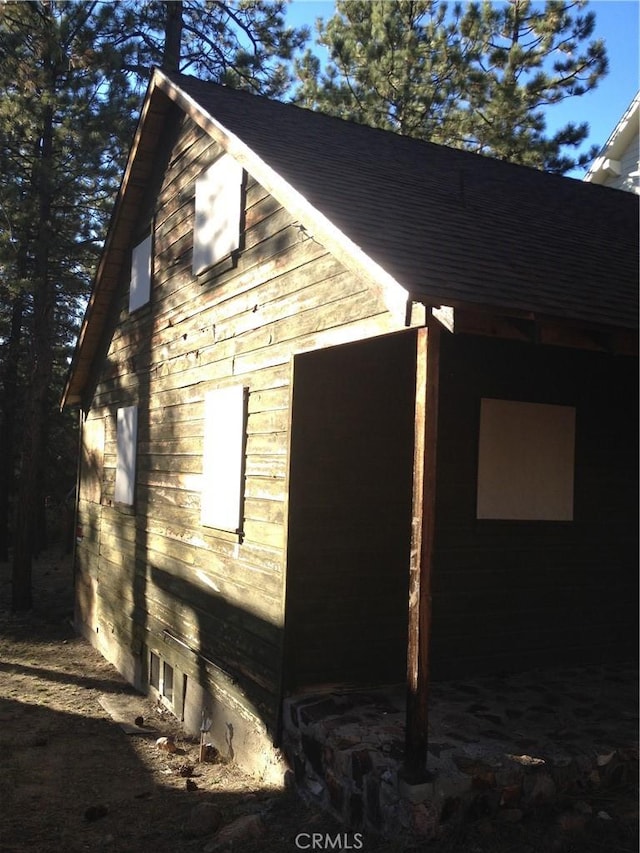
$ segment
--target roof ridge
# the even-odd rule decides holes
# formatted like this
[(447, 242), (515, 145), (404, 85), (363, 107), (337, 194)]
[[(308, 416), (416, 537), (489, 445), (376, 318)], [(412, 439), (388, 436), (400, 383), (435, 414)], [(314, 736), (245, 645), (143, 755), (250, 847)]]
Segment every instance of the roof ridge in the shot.
[(530, 166), (498, 158), (491, 155), (411, 136), (389, 129), (376, 127), (356, 120), (334, 115), (289, 101), (285, 101), (270, 97), (262, 93), (236, 88), (210, 80), (204, 80), (195, 76), (178, 72), (160, 72), (176, 85), (191, 88), (203, 87), (245, 98), (251, 98), (275, 108), (294, 109), (314, 117), (313, 121), (335, 122), (354, 130), (359, 129), (366, 133), (381, 135), (398, 145), (405, 145), (409, 147), (417, 147), (421, 146), (447, 151), (452, 156), (471, 163), (470, 158), (474, 158), (474, 166), (479, 162), (492, 164), (485, 168), (502, 168), (506, 170), (523, 170), (529, 174), (543, 175), (550, 180), (567, 180), (582, 184), (582, 179), (550, 172)]

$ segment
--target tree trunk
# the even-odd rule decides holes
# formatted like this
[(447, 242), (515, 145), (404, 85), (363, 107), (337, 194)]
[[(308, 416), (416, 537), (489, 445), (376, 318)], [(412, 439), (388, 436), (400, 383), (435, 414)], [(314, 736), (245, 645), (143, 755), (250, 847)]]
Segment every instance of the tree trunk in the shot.
[[(44, 105), (39, 159), (36, 165), (33, 188), (37, 201), (38, 217), (36, 242), (34, 248), (34, 305), (31, 372), (25, 409), (20, 475), (15, 512), (15, 522), (12, 576), (12, 610), (17, 611), (29, 610), (32, 606), (32, 561), (37, 519), (37, 503), (41, 495), (40, 482), (44, 444), (45, 407), (49, 383), (52, 375), (55, 291), (49, 266), (51, 234), (52, 185), (54, 116), (53, 105)], [(52, 101), (56, 90), (56, 71), (50, 55), (45, 54), (43, 63), (47, 71), (47, 90)]]
[(0, 562), (8, 561), (10, 521), (10, 501), (15, 488), (15, 424), (17, 407), (18, 373), (24, 309), (24, 296), (21, 294), (15, 297), (13, 304), (10, 331), (5, 347), (2, 404), (2, 418), (0, 425)]
[[(21, 463), (15, 511), (15, 518), (12, 579), (12, 610), (17, 611), (29, 610), (32, 606), (31, 575), (34, 540), (38, 539), (36, 528), (38, 513), (38, 502), (41, 496), (40, 481), (44, 443), (45, 402), (52, 371), (52, 331), (55, 295), (48, 277), (37, 281), (34, 296), (33, 366), (25, 410)], [(48, 256), (47, 238), (42, 243), (40, 263), (45, 263)]]
[(183, 5), (182, 0), (171, 0), (171, 2), (165, 2), (166, 17), (165, 28), (165, 39), (162, 63), (162, 68), (167, 71), (179, 71), (183, 20)]

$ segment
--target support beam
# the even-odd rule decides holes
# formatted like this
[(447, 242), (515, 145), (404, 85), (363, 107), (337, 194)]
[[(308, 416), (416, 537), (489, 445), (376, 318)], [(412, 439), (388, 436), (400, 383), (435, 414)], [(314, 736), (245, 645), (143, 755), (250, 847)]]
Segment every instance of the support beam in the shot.
[(409, 592), (407, 675), (407, 699), (404, 777), (410, 784), (428, 780), (426, 768), (428, 741), (428, 709), (429, 653), (431, 621), (431, 583), (435, 512), (435, 493), (440, 333), (441, 325), (431, 317), (428, 326), (417, 331), (413, 500)]

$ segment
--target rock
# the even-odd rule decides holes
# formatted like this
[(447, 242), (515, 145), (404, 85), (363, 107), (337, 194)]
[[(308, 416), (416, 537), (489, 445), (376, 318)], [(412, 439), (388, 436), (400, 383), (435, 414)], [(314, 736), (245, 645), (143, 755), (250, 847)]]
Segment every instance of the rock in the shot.
[(580, 814), (588, 816), (592, 814), (592, 807), (586, 801), (582, 800), (578, 800), (574, 805), (574, 810)]
[(573, 812), (562, 813), (558, 819), (558, 825), (563, 832), (578, 833), (584, 831), (587, 821), (587, 816)]
[(613, 752), (600, 754), (597, 757), (596, 762), (598, 767), (603, 767), (609, 764), (616, 754), (614, 750)]
[(213, 833), (219, 828), (222, 820), (221, 814), (219, 809), (214, 803), (204, 802), (198, 804), (193, 808), (188, 817), (184, 829), (184, 834), (188, 837), (196, 838), (205, 836)]
[(513, 761), (523, 766), (541, 766), (546, 763), (544, 759), (536, 757), (526, 754), (516, 755), (514, 754), (509, 756)]
[(439, 815), (433, 805), (429, 806), (425, 804), (419, 804), (413, 806), (412, 815), (412, 828), (415, 834), (424, 839), (430, 839), (434, 837), (437, 831), (439, 820)]
[(597, 813), (597, 817), (602, 820), (609, 821), (613, 820), (612, 819), (611, 815), (609, 815), (606, 811), (602, 810)]
[(94, 805), (96, 806), (91, 806), (86, 809), (84, 815), (85, 820), (92, 822), (104, 817), (108, 814), (108, 808), (104, 805)]
[(211, 744), (207, 743), (201, 749), (201, 754), (200, 761), (204, 763), (224, 763), (221, 755), (217, 748)]
[(492, 789), (496, 787), (496, 777), (494, 772), (490, 770), (474, 775), (471, 780), (471, 786), (473, 790), (480, 791)]
[(172, 737), (161, 737), (156, 740), (156, 746), (160, 749), (172, 753), (176, 753), (176, 748), (174, 740)]
[(203, 853), (213, 853), (227, 849), (236, 849), (236, 845), (246, 841), (258, 839), (262, 837), (265, 831), (265, 826), (259, 814), (251, 814), (238, 818), (218, 831), (214, 839), (210, 843), (205, 846)]
[(451, 757), (453, 762), (460, 771), (465, 774), (471, 776), (482, 776), (492, 772), (493, 768), (488, 764), (479, 759), (473, 758), (467, 755), (454, 753)]
[(460, 815), (462, 802), (461, 798), (456, 796), (449, 796), (444, 801), (440, 813), (440, 823), (444, 824), (448, 821)]
[(306, 786), (311, 792), (315, 797), (319, 797), (323, 794), (324, 790), (324, 786), (320, 782), (313, 780), (307, 780)]
[(514, 807), (519, 803), (522, 793), (522, 788), (521, 784), (514, 784), (503, 787), (500, 802), (500, 806), (508, 808)]
[(518, 808), (504, 808), (499, 811), (497, 815), (498, 819), (502, 822), (509, 823), (516, 823), (522, 820), (524, 812)]
[(556, 786), (550, 775), (541, 771), (536, 776), (531, 793), (531, 800), (536, 804), (551, 801), (556, 795)]
[(495, 830), (492, 820), (488, 817), (483, 817), (476, 821), (474, 825), (477, 832), (482, 835), (487, 836), (493, 834)]

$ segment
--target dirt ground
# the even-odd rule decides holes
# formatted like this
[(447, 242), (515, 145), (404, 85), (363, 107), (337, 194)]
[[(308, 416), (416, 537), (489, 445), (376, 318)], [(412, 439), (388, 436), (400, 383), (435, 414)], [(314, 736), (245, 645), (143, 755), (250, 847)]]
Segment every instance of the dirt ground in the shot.
[[(10, 567), (0, 563), (0, 853), (77, 853), (102, 850), (117, 853), (182, 853), (212, 850), (217, 838), (215, 826), (225, 827), (246, 815), (252, 833), (231, 847), (249, 853), (285, 853), (298, 850), (333, 849), (394, 853), (409, 849), (406, 844), (348, 832), (306, 805), (293, 792), (262, 788), (232, 765), (198, 762), (199, 743), (183, 734), (175, 718), (151, 701), (132, 692), (113, 667), (104, 661), (71, 627), (72, 579), (70, 559), (60, 557), (58, 548), (36, 562), (34, 572), (34, 611), (25, 615), (10, 614)], [(596, 792), (590, 800), (591, 813), (580, 819), (562, 803), (513, 823), (502, 823), (484, 815), (474, 815), (441, 840), (421, 847), (437, 853), (636, 853), (638, 816), (636, 785), (626, 780), (621, 789)], [(153, 735), (126, 735), (100, 703), (103, 696), (130, 696)], [(177, 749), (173, 755), (157, 748), (156, 737), (173, 735)]]

